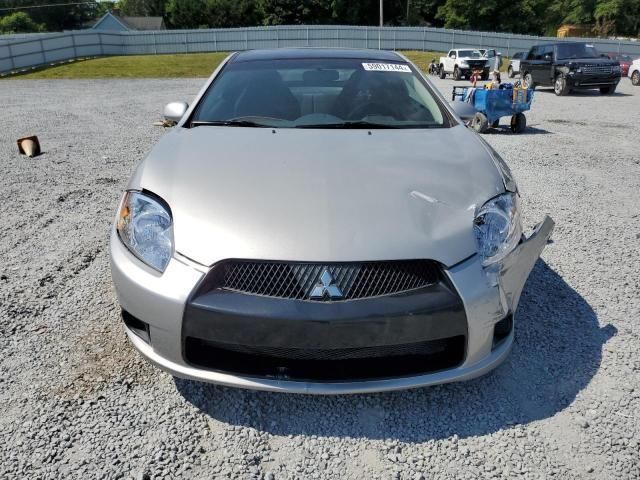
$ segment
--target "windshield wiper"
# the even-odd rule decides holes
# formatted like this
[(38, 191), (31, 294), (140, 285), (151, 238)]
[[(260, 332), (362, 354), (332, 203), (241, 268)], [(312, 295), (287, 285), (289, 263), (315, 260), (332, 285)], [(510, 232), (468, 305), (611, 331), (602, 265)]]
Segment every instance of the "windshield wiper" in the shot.
[(401, 126), (364, 121), (344, 121), (346, 122), (330, 123), (308, 124), (296, 125), (295, 128), (316, 128), (339, 129), (386, 129), (403, 128)]
[(205, 126), (221, 126), (244, 127), (271, 128), (272, 126), (263, 124), (248, 120), (217, 120), (211, 121), (199, 120), (195, 120), (190, 122), (190, 127)]
[(295, 128), (342, 129), (409, 129), (413, 128), (417, 129), (422, 128), (438, 128), (442, 125), (425, 123), (407, 124), (385, 124), (366, 121), (345, 121), (347, 122), (331, 123), (309, 124), (296, 125)]

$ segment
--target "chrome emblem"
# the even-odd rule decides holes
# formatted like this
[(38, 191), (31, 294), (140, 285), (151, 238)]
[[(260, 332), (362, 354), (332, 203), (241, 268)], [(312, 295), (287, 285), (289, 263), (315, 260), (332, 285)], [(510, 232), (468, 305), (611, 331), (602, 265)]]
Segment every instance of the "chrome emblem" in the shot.
[(342, 298), (343, 294), (341, 290), (338, 286), (334, 284), (334, 279), (328, 269), (324, 269), (324, 270), (320, 277), (320, 280), (313, 288), (310, 295), (310, 298), (323, 298), (328, 297), (331, 299), (335, 299)]

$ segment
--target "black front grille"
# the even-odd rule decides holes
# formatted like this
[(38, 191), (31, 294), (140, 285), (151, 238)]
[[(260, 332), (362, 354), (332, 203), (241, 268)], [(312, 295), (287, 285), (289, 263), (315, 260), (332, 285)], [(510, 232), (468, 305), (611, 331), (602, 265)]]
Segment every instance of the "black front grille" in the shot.
[(590, 75), (597, 74), (611, 74), (614, 68), (610, 65), (586, 64), (581, 67), (584, 74)]
[(394, 294), (429, 286), (438, 282), (440, 270), (436, 262), (425, 260), (394, 261), (351, 263), (298, 263), (259, 261), (240, 261), (234, 260), (224, 262), (216, 266), (211, 275), (213, 285), (207, 285), (212, 289), (218, 288), (242, 293), (288, 299), (320, 301), (334, 301), (358, 299)]
[(235, 374), (289, 380), (334, 381), (379, 379), (424, 374), (456, 367), (463, 362), (465, 350), (465, 336), (458, 336), (409, 344), (325, 350), (260, 347), (228, 344), (190, 337), (185, 338), (185, 359), (189, 364), (202, 368)]

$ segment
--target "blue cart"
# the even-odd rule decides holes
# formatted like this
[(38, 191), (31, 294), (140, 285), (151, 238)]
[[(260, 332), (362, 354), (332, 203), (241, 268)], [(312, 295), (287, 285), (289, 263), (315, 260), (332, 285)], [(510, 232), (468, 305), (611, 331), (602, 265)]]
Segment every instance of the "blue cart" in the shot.
[(469, 125), (479, 133), (485, 132), (490, 127), (498, 127), (500, 117), (511, 116), (510, 126), (514, 133), (522, 133), (526, 128), (526, 116), (522, 113), (530, 109), (534, 93), (533, 89), (514, 88), (489, 89), (465, 87), (453, 87), (452, 100), (466, 101), (473, 105), (477, 112)]

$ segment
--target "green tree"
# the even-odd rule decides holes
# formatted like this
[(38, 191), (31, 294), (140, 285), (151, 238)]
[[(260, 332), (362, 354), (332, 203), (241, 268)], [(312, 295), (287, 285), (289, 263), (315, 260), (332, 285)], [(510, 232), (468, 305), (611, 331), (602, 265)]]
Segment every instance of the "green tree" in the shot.
[(166, 0), (119, 0), (117, 3), (117, 8), (119, 8), (122, 14), (128, 16), (164, 16), (166, 12)]
[[(97, 2), (89, 0), (80, 4), (72, 4), (77, 2), (73, 2), (65, 0), (39, 0), (35, 1), (15, 0), (0, 0), (0, 8), (9, 8), (16, 9), (5, 13), (25, 12), (36, 24), (43, 26), (44, 31), (56, 31), (78, 29), (85, 27), (89, 23), (96, 18), (100, 8)], [(24, 8), (30, 5), (40, 5), (40, 8)]]
[(29, 33), (42, 31), (43, 27), (34, 22), (28, 14), (24, 12), (15, 12), (0, 18), (0, 33), (6, 34), (21, 33)]
[(206, 0), (169, 0), (166, 7), (169, 26), (173, 28), (204, 28), (208, 27), (207, 19), (204, 13), (206, 9)]

